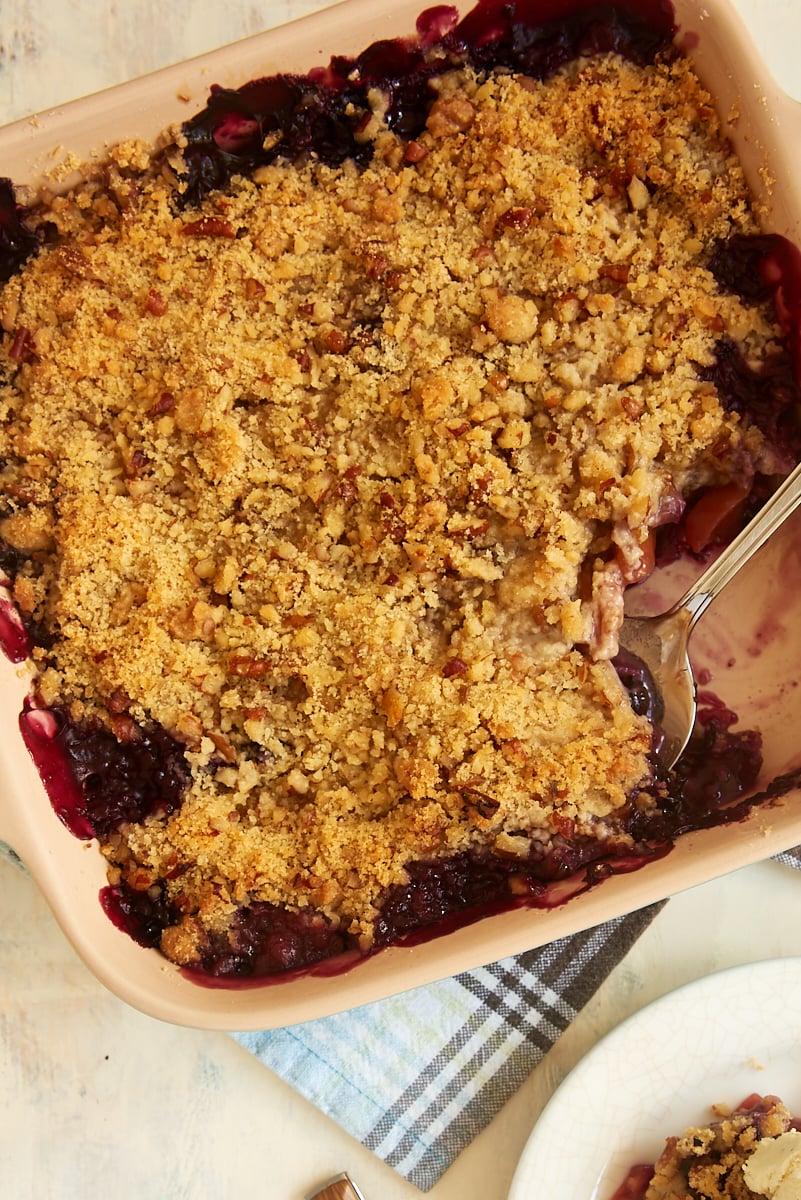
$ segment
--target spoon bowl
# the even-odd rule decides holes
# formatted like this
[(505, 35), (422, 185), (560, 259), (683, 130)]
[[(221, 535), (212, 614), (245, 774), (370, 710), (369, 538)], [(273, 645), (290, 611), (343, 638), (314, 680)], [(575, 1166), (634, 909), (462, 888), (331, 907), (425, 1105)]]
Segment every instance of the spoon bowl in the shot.
[(697, 686), (689, 656), (689, 640), (695, 625), (714, 599), (801, 503), (801, 463), (788, 476), (756, 515), (668, 611), (653, 617), (625, 617), (619, 633), (619, 645), (644, 665), (651, 678), (650, 716), (659, 733), (654, 754), (666, 770), (674, 765), (684, 750), (693, 730), (697, 707)]

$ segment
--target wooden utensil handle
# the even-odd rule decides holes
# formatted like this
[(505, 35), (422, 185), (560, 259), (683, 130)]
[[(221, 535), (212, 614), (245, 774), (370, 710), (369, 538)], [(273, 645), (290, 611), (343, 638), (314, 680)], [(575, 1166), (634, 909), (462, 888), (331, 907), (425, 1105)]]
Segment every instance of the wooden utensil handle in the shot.
[(330, 1180), (315, 1191), (307, 1195), (306, 1200), (364, 1200), (363, 1195), (345, 1172)]

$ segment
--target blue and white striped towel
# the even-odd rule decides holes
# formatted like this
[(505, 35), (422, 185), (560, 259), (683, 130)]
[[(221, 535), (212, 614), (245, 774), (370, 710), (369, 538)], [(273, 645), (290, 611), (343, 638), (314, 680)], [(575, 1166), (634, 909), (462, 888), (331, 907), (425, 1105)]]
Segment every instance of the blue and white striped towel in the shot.
[(427, 1191), (512, 1096), (662, 907), (656, 905), (512, 958), (337, 1015), (283, 1029), (233, 1035), (253, 1054), (422, 1191)]

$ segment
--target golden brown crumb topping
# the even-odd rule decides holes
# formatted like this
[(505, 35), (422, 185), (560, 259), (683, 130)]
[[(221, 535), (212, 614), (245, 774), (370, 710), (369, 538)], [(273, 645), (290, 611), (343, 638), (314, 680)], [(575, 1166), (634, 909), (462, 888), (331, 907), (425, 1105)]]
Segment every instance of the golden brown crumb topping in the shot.
[(424, 135), (408, 146), (384, 129), (377, 98), (370, 167), (273, 164), (190, 212), (175, 207), (175, 182), (162, 173), (133, 174), (119, 152), (103, 187), (91, 185), (50, 202), (47, 218), (59, 236), (5, 288), (0, 308), (3, 328), (0, 453), (7, 504), (0, 537), (35, 561), (15, 581), (17, 605), (55, 635), (52, 647), (37, 651), (44, 699), (67, 701), (75, 720), (98, 714), (123, 738), (130, 723), (158, 722), (184, 743), (193, 779), (180, 812), (123, 828), (105, 852), (136, 888), (162, 878), (187, 917), (163, 942), (179, 962), (195, 956), (195, 921), (222, 928), (236, 907), (253, 900), (320, 909), (368, 941), (377, 903), (410, 861), (453, 854), (480, 844), (522, 858), (556, 834), (608, 834), (632, 790), (649, 776), (650, 726), (632, 712), (612, 665), (625, 585), (644, 572), (650, 533), (679, 493), (770, 468), (770, 452), (697, 375), (724, 329), (750, 359), (763, 356), (777, 334), (767, 317), (718, 290), (705, 264), (715, 240), (756, 229), (743, 176), (686, 60), (641, 67), (606, 56), (576, 64), (544, 84), (502, 73), (483, 80), (463, 71), (444, 77)]
[(743, 1176), (743, 1168), (762, 1138), (777, 1138), (791, 1126), (792, 1115), (776, 1097), (767, 1097), (760, 1103), (758, 1122), (750, 1112), (738, 1110), (706, 1126), (688, 1128), (680, 1137), (669, 1137), (643, 1200), (758, 1200), (757, 1193), (748, 1187)]

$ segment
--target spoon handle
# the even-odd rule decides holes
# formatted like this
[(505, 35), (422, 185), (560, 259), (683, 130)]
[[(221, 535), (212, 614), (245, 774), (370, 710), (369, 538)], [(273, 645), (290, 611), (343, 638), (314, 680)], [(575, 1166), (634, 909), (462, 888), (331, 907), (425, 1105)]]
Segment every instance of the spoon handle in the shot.
[(363, 1200), (362, 1193), (346, 1173), (342, 1173), (331, 1179), (317, 1190), (307, 1195), (306, 1200)]
[(707, 568), (674, 606), (672, 611), (685, 610), (690, 614), (687, 635), (711, 602), (798, 506), (801, 501), (801, 463), (799, 463), (760, 510), (738, 535)]

